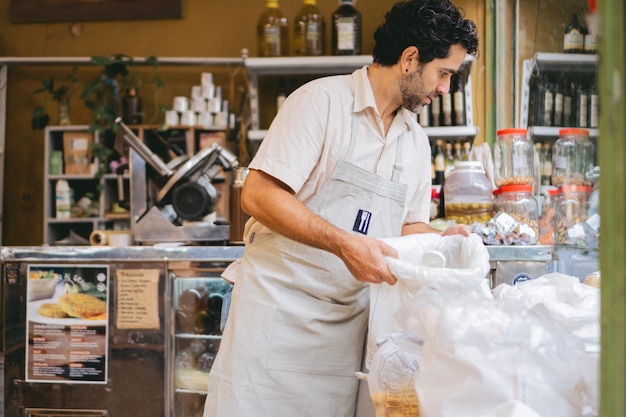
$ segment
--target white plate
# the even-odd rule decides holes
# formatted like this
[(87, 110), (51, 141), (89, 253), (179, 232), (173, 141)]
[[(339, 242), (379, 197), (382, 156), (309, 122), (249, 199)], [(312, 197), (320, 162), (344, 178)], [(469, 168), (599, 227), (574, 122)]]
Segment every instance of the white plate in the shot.
[(73, 325), (102, 326), (106, 325), (107, 320), (92, 320), (76, 318), (54, 318), (43, 316), (38, 313), (40, 306), (47, 303), (53, 304), (57, 304), (60, 293), (58, 288), (55, 296), (51, 298), (34, 301), (29, 302), (27, 306), (27, 319), (32, 322), (43, 324), (60, 325), (68, 326)]

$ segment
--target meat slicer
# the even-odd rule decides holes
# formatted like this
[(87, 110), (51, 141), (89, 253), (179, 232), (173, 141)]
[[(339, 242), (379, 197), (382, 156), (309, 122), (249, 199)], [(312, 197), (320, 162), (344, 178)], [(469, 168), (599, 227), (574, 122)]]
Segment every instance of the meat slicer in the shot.
[(216, 143), (202, 149), (191, 157), (184, 155), (173, 158), (167, 164), (142, 141), (121, 119), (117, 118), (115, 122), (118, 126), (116, 138), (116, 150), (123, 141), (128, 145), (130, 176), (130, 199), (131, 227), (135, 242), (149, 244), (172, 242), (204, 242), (227, 241), (229, 237), (229, 226), (226, 221), (217, 219), (215, 211), (218, 198), (217, 191), (213, 184), (215, 177), (223, 171), (228, 171), (238, 167), (238, 161), (235, 155)]

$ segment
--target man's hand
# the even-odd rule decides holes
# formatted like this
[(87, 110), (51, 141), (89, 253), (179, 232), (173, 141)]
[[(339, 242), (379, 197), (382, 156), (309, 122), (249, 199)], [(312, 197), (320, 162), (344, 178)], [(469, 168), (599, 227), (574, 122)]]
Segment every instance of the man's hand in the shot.
[(459, 234), (464, 236), (467, 237), (470, 235), (471, 231), (469, 227), (469, 226), (462, 224), (454, 224), (456, 225), (449, 226), (442, 234), (442, 236), (449, 236)]
[(389, 257), (398, 258), (398, 253), (394, 248), (379, 240), (363, 236), (358, 236), (350, 235), (344, 241), (338, 254), (348, 269), (356, 279), (363, 282), (376, 283), (386, 282), (391, 285), (395, 284), (397, 280), (389, 270), (385, 257)]

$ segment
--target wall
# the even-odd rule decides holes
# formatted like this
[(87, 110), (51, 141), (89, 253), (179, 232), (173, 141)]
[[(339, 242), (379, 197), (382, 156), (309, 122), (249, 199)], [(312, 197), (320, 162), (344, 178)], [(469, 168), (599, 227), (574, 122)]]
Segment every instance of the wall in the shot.
[[(84, 57), (121, 53), (131, 56), (184, 57), (239, 57), (243, 48), (249, 48), (252, 56), (256, 55), (255, 22), (264, 9), (264, 0), (183, 0), (183, 19), (88, 22), (78, 22), (83, 30), (77, 36), (70, 33), (70, 23), (12, 24), (9, 19), (9, 0), (0, 0), (0, 55), (20, 57)], [(42, 79), (51, 76), (60, 81), (70, 72), (71, 66), (35, 66), (13, 65), (9, 67), (6, 124), (6, 152), (4, 180), (4, 211), (2, 243), (6, 245), (38, 245), (42, 243), (43, 183), (43, 132), (31, 130), (30, 119), (34, 108), (41, 103), (43, 97), (32, 94)], [(485, 35), (485, 3), (479, 0), (454, 0), (478, 24), (482, 55), (472, 67), (472, 82), (475, 94), (474, 102), (475, 120), (481, 132), (485, 131), (485, 104), (484, 95), (486, 72), (484, 67)], [(198, 83), (200, 71), (215, 71), (218, 85), (226, 85), (233, 68), (163, 67), (158, 70), (158, 75), (166, 86), (157, 103), (168, 105), (174, 95), (187, 95), (191, 86)], [(396, 1), (390, 0), (361, 0), (356, 5), (363, 15), (363, 52), (369, 55), (373, 46), (372, 34), (383, 18), (385, 12)], [(80, 100), (78, 90), (70, 104), (73, 124), (89, 124), (91, 116)], [(281, 9), (288, 18), (294, 16), (301, 5), (301, 0), (282, 0)], [(338, 0), (318, 0), (319, 7), (329, 16), (338, 5)], [(97, 73), (88, 67), (79, 67), (79, 77), (81, 82), (91, 79)], [(236, 107), (242, 86), (236, 83), (233, 95)], [(146, 106), (150, 106), (150, 92), (140, 91)], [(51, 107), (52, 124), (56, 115)], [(144, 78), (149, 78), (151, 74), (144, 72)]]

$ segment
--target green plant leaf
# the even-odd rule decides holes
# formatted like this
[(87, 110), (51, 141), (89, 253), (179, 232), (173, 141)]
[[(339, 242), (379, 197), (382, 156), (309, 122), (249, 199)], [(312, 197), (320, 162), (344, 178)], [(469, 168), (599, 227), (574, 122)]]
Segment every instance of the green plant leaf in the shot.
[(50, 119), (49, 115), (45, 113), (45, 110), (43, 106), (37, 106), (33, 112), (31, 120), (31, 126), (33, 130), (39, 130), (45, 128), (49, 123)]

